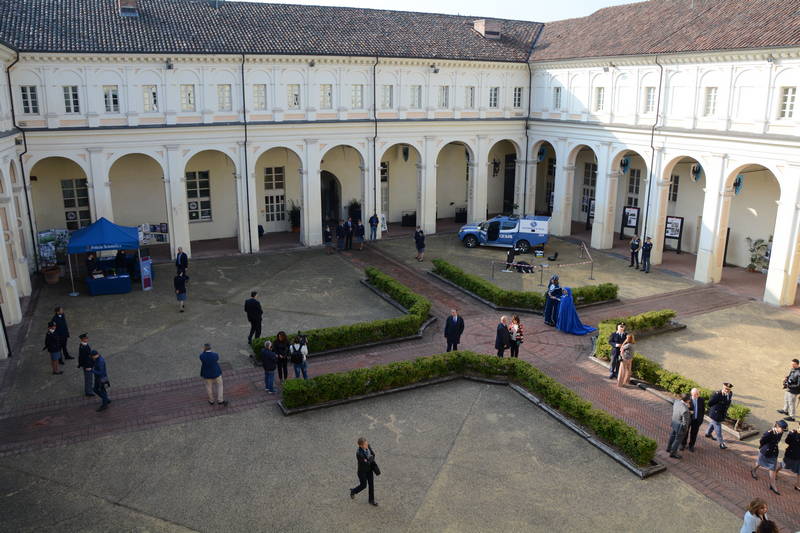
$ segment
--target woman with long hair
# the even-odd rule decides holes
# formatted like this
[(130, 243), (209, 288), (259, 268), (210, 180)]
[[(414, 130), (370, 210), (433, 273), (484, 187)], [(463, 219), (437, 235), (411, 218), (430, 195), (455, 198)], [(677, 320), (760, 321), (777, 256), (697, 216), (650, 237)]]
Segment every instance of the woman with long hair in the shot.
[(634, 335), (629, 333), (620, 348), (620, 369), (618, 375), (618, 386), (621, 387), (628, 385), (631, 376), (632, 368), (632, 361), (634, 356), (633, 347), (636, 341), (635, 340)]
[(519, 354), (519, 348), (523, 341), (523, 328), (520, 319), (518, 315), (513, 315), (509, 328), (509, 332), (511, 341), (510, 346), (510, 357), (514, 358), (518, 358)]
[(290, 345), (287, 335), (284, 331), (279, 331), (273, 344), (272, 349), (277, 357), (277, 367), (279, 380), (281, 383), (288, 378), (289, 345)]

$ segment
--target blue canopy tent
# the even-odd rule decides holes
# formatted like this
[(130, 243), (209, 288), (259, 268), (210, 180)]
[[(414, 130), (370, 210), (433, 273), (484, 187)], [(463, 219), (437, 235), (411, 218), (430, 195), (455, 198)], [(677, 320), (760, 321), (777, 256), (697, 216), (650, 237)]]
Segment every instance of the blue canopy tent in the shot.
[[(97, 221), (86, 227), (72, 233), (67, 248), (68, 254), (110, 250), (120, 250), (139, 249), (138, 228), (117, 225), (102, 217)], [(71, 262), (68, 257), (71, 281), (73, 291), (72, 295), (78, 294), (75, 290)]]

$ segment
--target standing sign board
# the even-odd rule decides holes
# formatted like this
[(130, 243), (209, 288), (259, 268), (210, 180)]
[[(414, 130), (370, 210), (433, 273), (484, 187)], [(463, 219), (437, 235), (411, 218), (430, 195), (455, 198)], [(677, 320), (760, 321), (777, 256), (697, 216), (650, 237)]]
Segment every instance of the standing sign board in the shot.
[(634, 228), (636, 234), (638, 234), (640, 207), (627, 206), (623, 208), (622, 221), (619, 234), (621, 239), (625, 238), (624, 232), (626, 228)]
[(587, 218), (586, 223), (586, 230), (591, 229), (593, 220), (595, 216), (595, 199), (592, 198), (588, 200)]
[(675, 216), (666, 216), (665, 234), (664, 235), (665, 239), (673, 239), (677, 240), (677, 245), (676, 250), (679, 255), (681, 252), (681, 245), (683, 228), (684, 218)]
[(148, 256), (140, 256), (140, 268), (142, 288), (143, 291), (147, 291), (153, 289), (152, 280), (152, 259)]

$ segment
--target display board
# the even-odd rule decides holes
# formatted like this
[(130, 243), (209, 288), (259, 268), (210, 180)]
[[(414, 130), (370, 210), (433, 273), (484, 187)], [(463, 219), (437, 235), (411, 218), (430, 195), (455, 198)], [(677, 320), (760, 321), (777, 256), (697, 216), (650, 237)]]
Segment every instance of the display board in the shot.
[(664, 239), (673, 239), (677, 240), (676, 252), (680, 255), (681, 251), (682, 235), (684, 222), (684, 218), (676, 216), (667, 216), (666, 219)]
[(621, 239), (625, 239), (625, 228), (633, 228), (635, 233), (638, 234), (639, 221), (640, 215), (640, 208), (633, 206), (627, 206), (623, 208), (622, 219), (619, 235)]

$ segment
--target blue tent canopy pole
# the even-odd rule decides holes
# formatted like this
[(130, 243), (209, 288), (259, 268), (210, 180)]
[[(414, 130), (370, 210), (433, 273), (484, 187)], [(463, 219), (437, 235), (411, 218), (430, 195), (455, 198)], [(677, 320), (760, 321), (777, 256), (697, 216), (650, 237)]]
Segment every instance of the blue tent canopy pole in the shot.
[(79, 296), (80, 293), (75, 290), (75, 286), (74, 282), (73, 271), (71, 263), (71, 254), (68, 253), (67, 255), (70, 274), (71, 283), (72, 287), (72, 292), (69, 293), (69, 296)]

